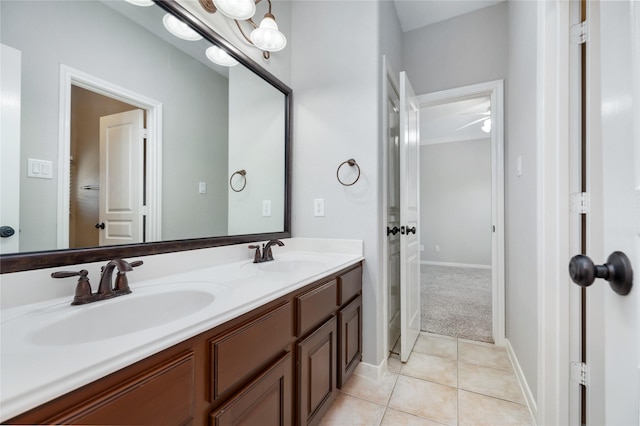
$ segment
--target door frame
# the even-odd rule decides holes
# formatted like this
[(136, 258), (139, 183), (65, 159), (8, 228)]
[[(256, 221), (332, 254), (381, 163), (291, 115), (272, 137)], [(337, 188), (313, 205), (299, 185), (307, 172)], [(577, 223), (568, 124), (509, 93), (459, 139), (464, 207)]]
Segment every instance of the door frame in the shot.
[(487, 82), (445, 90), (417, 96), (421, 108), (478, 96), (489, 96), (491, 100), (491, 130), (492, 206), (492, 223), (495, 228), (491, 238), (492, 254), (492, 333), (496, 346), (506, 346), (505, 321), (505, 229), (504, 206), (504, 80), (495, 80)]
[(146, 111), (146, 137), (147, 141), (146, 156), (146, 189), (146, 203), (143, 209), (143, 213), (146, 217), (145, 242), (160, 241), (162, 237), (162, 216), (162, 103), (84, 72), (65, 65), (61, 63), (60, 68), (59, 140), (58, 145), (58, 204), (57, 249), (69, 249), (70, 176), (71, 112), (71, 89), (72, 85), (130, 104)]

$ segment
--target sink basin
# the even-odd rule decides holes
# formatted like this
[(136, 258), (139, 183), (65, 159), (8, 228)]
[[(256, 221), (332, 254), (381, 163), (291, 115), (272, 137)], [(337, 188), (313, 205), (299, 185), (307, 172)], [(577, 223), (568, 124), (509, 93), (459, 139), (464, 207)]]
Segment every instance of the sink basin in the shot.
[(216, 298), (212, 292), (200, 289), (179, 289), (162, 292), (142, 294), (135, 293), (78, 307), (69, 307), (78, 311), (50, 324), (33, 333), (32, 338), (34, 343), (46, 346), (57, 346), (90, 342), (124, 335), (160, 326), (190, 315), (209, 306)]
[(275, 260), (259, 264), (258, 265), (258, 269), (268, 272), (295, 272), (301, 270), (306, 270), (320, 268), (324, 267), (324, 263), (319, 261), (309, 260), (279, 260), (277, 259)]

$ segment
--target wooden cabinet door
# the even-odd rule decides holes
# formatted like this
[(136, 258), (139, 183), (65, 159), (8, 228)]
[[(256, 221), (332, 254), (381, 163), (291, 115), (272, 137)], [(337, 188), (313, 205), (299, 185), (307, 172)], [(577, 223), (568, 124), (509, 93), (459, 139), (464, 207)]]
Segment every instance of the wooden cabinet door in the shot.
[(348, 378), (354, 371), (361, 359), (362, 351), (362, 297), (358, 296), (338, 313), (339, 333), (338, 368), (338, 388), (341, 388)]
[(291, 425), (293, 420), (292, 393), (292, 369), (291, 352), (280, 359), (271, 367), (250, 383), (220, 408), (211, 413), (211, 426), (225, 426), (229, 425), (240, 426), (251, 426), (255, 425), (268, 426), (286, 426)]
[(337, 395), (336, 379), (337, 375), (336, 369), (337, 363), (337, 321), (335, 315), (308, 337), (297, 344), (298, 376), (298, 421), (299, 425), (316, 424), (327, 410)]

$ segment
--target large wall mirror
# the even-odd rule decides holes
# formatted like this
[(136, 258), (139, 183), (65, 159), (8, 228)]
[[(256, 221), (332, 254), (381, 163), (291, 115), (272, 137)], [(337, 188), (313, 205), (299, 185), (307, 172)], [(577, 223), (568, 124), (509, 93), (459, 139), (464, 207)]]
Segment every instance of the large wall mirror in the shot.
[[(14, 234), (0, 239), (2, 273), (102, 260), (186, 250), (290, 236), (290, 89), (172, 0), (141, 6), (122, 0), (97, 0), (84, 2), (3, 0), (0, 4), (0, 42), (2, 46), (2, 181), (0, 225), (4, 234)], [(179, 30), (188, 24), (187, 33), (177, 37), (168, 31), (173, 19)], [(221, 50), (231, 66), (218, 65)]]

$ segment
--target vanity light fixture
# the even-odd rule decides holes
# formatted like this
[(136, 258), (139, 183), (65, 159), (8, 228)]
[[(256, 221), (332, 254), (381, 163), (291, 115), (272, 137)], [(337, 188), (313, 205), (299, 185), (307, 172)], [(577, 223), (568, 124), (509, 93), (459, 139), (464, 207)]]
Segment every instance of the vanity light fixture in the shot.
[(174, 16), (170, 14), (165, 14), (163, 18), (163, 23), (165, 27), (170, 33), (179, 38), (184, 40), (191, 41), (197, 41), (202, 39), (202, 36), (189, 27), (189, 26)]
[(219, 65), (229, 67), (237, 65), (239, 62), (228, 54), (228, 53), (217, 46), (213, 45), (215, 46), (208, 47), (205, 53), (208, 59), (213, 62)]
[[(246, 41), (263, 51), (263, 57), (267, 60), (270, 56), (270, 52), (276, 52), (284, 49), (287, 43), (286, 37), (280, 32), (274, 16), (271, 12), (271, 0), (266, 0), (268, 4), (268, 11), (258, 26), (252, 18), (256, 11), (256, 5), (262, 0), (198, 0), (205, 11), (210, 13), (214, 13), (219, 10), (222, 14), (234, 20), (240, 32)], [(248, 37), (240, 24), (240, 21), (246, 21), (254, 28)]]

